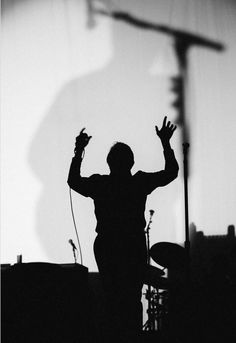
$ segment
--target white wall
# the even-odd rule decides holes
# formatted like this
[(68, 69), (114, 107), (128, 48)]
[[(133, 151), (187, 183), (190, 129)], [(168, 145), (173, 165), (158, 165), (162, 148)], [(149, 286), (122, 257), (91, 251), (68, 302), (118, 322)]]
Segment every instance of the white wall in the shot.
[[(1, 133), (1, 262), (15, 262), (17, 254), (22, 254), (24, 261), (72, 262), (73, 258), (68, 239), (76, 240), (70, 211), (69, 192), (66, 182), (69, 165), (73, 152), (74, 138), (83, 126), (93, 137), (84, 158), (83, 175), (108, 172), (105, 160), (109, 148), (114, 141), (125, 141), (133, 148), (136, 158), (134, 172), (139, 169), (150, 171), (164, 168), (161, 146), (155, 134), (154, 125), (160, 125), (165, 114), (173, 121), (177, 116), (171, 105), (173, 99), (169, 77), (177, 72), (176, 62), (171, 39), (160, 33), (144, 31), (97, 16), (95, 28), (89, 29), (87, 25), (87, 10), (85, 1), (73, 0), (21, 1), (2, 1), (2, 100)], [(197, 0), (193, 1), (122, 1), (112, 1), (112, 4), (150, 21), (201, 34), (224, 43), (227, 49), (224, 53), (193, 47), (189, 56), (189, 103), (188, 116), (191, 132), (190, 220), (207, 234), (225, 234), (227, 225), (236, 223), (234, 207), (236, 200), (234, 169), (236, 165), (235, 142), (235, 104), (236, 74), (234, 65), (236, 58), (235, 38), (236, 28), (235, 17), (236, 5), (230, 1)], [(177, 242), (184, 241), (183, 204), (183, 183), (181, 170), (179, 179), (167, 187), (156, 191), (150, 197), (147, 204), (147, 219), (151, 208), (155, 210), (151, 233), (151, 244), (163, 240)], [(91, 270), (96, 270), (92, 248), (95, 224), (92, 201), (73, 192), (74, 210), (83, 252), (84, 263)], [(179, 129), (172, 141), (181, 169), (182, 165), (181, 130)]]

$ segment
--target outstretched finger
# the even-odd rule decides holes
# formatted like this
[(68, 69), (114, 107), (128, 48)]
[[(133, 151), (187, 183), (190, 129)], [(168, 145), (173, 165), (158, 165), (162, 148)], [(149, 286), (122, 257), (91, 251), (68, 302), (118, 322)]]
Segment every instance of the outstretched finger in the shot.
[(156, 133), (158, 134), (159, 132), (159, 130), (157, 126), (155, 126)]
[(166, 126), (167, 116), (165, 116), (163, 122), (162, 128)]
[(81, 129), (80, 134), (82, 134), (85, 129), (86, 128), (82, 128), (82, 131)]

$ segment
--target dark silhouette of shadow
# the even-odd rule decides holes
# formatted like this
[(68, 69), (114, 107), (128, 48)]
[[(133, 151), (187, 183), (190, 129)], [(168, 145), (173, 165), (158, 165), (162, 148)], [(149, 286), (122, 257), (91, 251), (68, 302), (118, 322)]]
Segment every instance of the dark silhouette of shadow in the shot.
[(96, 9), (94, 5), (93, 11), (101, 15), (110, 16), (116, 20), (121, 21), (138, 28), (164, 34), (170, 36), (173, 40), (174, 44), (173, 44), (175, 53), (179, 68), (179, 77), (172, 78), (173, 84), (173, 88), (176, 88), (175, 91), (177, 98), (173, 104), (177, 111), (178, 115), (175, 123), (182, 127), (182, 143), (190, 142), (189, 129), (186, 118), (185, 93), (185, 82), (188, 72), (188, 52), (190, 47), (197, 46), (215, 50), (219, 52), (224, 51), (224, 45), (218, 41), (207, 39), (206, 37), (194, 34), (186, 31), (175, 29), (165, 25), (162, 25), (133, 16), (132, 14), (121, 11), (116, 11), (108, 12), (104, 10)]
[[(68, 189), (66, 181), (73, 150), (74, 140), (81, 128), (85, 126), (93, 137), (87, 150), (84, 165), (91, 172), (102, 172), (107, 171), (105, 157), (111, 144), (116, 140), (125, 140), (129, 143), (136, 140), (137, 133), (142, 128), (141, 136), (146, 134), (145, 139), (150, 140), (147, 134), (153, 133), (153, 144), (157, 144), (154, 129), (159, 106), (158, 89), (158, 80), (150, 75), (148, 71), (156, 49), (156, 38), (152, 35), (133, 28), (128, 28), (122, 23), (114, 23), (114, 56), (107, 66), (91, 75), (75, 79), (67, 83), (57, 95), (49, 111), (45, 116), (32, 142), (29, 157), (30, 165), (42, 184), (41, 194), (37, 204), (36, 229), (42, 245), (45, 250), (50, 261), (57, 262), (71, 261), (72, 254), (68, 244), (68, 239), (74, 231), (70, 211)], [(83, 250), (91, 250), (90, 244), (94, 237), (93, 230), (95, 226), (95, 219), (90, 217), (93, 211), (93, 204), (77, 196), (75, 205), (78, 210), (76, 214), (78, 222), (80, 236), (86, 230), (82, 239)], [(173, 218), (167, 216), (170, 228), (174, 227)], [(98, 171), (97, 167), (97, 159), (105, 161)], [(90, 227), (83, 227), (88, 217)], [(147, 159), (155, 153), (147, 151)], [(129, 133), (127, 139), (127, 128), (129, 128)], [(146, 119), (150, 117), (150, 122)]]
[[(160, 108), (158, 96), (158, 79), (149, 76), (148, 70), (157, 47), (156, 32), (161, 32), (173, 37), (187, 46), (192, 44), (203, 45), (220, 50), (224, 47), (217, 42), (213, 42), (186, 32), (174, 30), (165, 26), (146, 22), (137, 19), (125, 13), (119, 12), (115, 14), (125, 22), (114, 22), (113, 29), (114, 56), (107, 66), (91, 75), (72, 80), (63, 87), (56, 97), (54, 102), (42, 122), (32, 142), (29, 157), (29, 163), (42, 184), (42, 190), (37, 206), (36, 229), (49, 260), (55, 262), (62, 262), (66, 260), (71, 260), (71, 252), (67, 243), (69, 238), (74, 231), (69, 206), (68, 190), (65, 181), (71, 157), (71, 148), (74, 138), (82, 127), (86, 126), (93, 136), (96, 131), (96, 136), (88, 151), (88, 155), (85, 166), (90, 167), (91, 173), (96, 165), (95, 156), (106, 154), (106, 147), (115, 139), (123, 140), (124, 128), (130, 127), (129, 138), (131, 144), (141, 127), (147, 139), (151, 129), (151, 122), (157, 115), (158, 108)], [(86, 218), (90, 218), (89, 226), (95, 226), (95, 219), (91, 218), (92, 202), (89, 207), (82, 199), (78, 199), (76, 205), (80, 210), (77, 218), (82, 231), (87, 229), (88, 222)], [(94, 237), (92, 232), (88, 230), (86, 236), (83, 232), (83, 247), (89, 251), (89, 243)], [(165, 216), (170, 228), (175, 227), (172, 216)], [(104, 162), (100, 171), (104, 171), (106, 167)], [(98, 141), (103, 141), (102, 145), (96, 145)]]

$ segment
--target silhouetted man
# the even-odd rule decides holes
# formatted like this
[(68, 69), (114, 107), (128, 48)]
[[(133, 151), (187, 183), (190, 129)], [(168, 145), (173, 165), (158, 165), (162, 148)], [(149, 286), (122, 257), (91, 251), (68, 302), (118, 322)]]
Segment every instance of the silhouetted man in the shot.
[(89, 177), (81, 177), (80, 169), (85, 147), (91, 138), (82, 130), (76, 139), (75, 154), (72, 160), (68, 180), (69, 186), (75, 191), (94, 200), (97, 223), (96, 229), (97, 235), (94, 245), (94, 253), (109, 305), (111, 325), (114, 336), (113, 341), (117, 338), (117, 342), (136, 342), (137, 334), (142, 325), (141, 298), (141, 293), (147, 258), (146, 243), (144, 230), (146, 225), (144, 214), (147, 195), (157, 188), (167, 185), (177, 177), (178, 171), (178, 164), (170, 144), (170, 140), (176, 127), (168, 121), (165, 116), (161, 130), (156, 126), (156, 134), (160, 139), (164, 150), (165, 164), (164, 170), (150, 173), (139, 171), (132, 176), (131, 171), (134, 164), (133, 152), (129, 146), (120, 142), (113, 144), (106, 159), (110, 169), (110, 175), (101, 175), (95, 174)]

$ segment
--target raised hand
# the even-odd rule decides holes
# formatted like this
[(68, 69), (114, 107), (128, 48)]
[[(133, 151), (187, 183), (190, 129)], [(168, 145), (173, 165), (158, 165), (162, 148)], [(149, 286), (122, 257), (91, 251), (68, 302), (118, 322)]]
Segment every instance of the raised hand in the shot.
[(159, 130), (157, 126), (155, 126), (157, 136), (158, 136), (163, 144), (168, 143), (173, 134), (177, 127), (169, 121), (167, 123), (167, 118), (165, 115), (161, 129)]
[(83, 128), (80, 132), (80, 133), (76, 138), (75, 148), (74, 150), (75, 154), (79, 152), (81, 153), (88, 144), (92, 136), (88, 136), (88, 134), (84, 132), (85, 128)]

